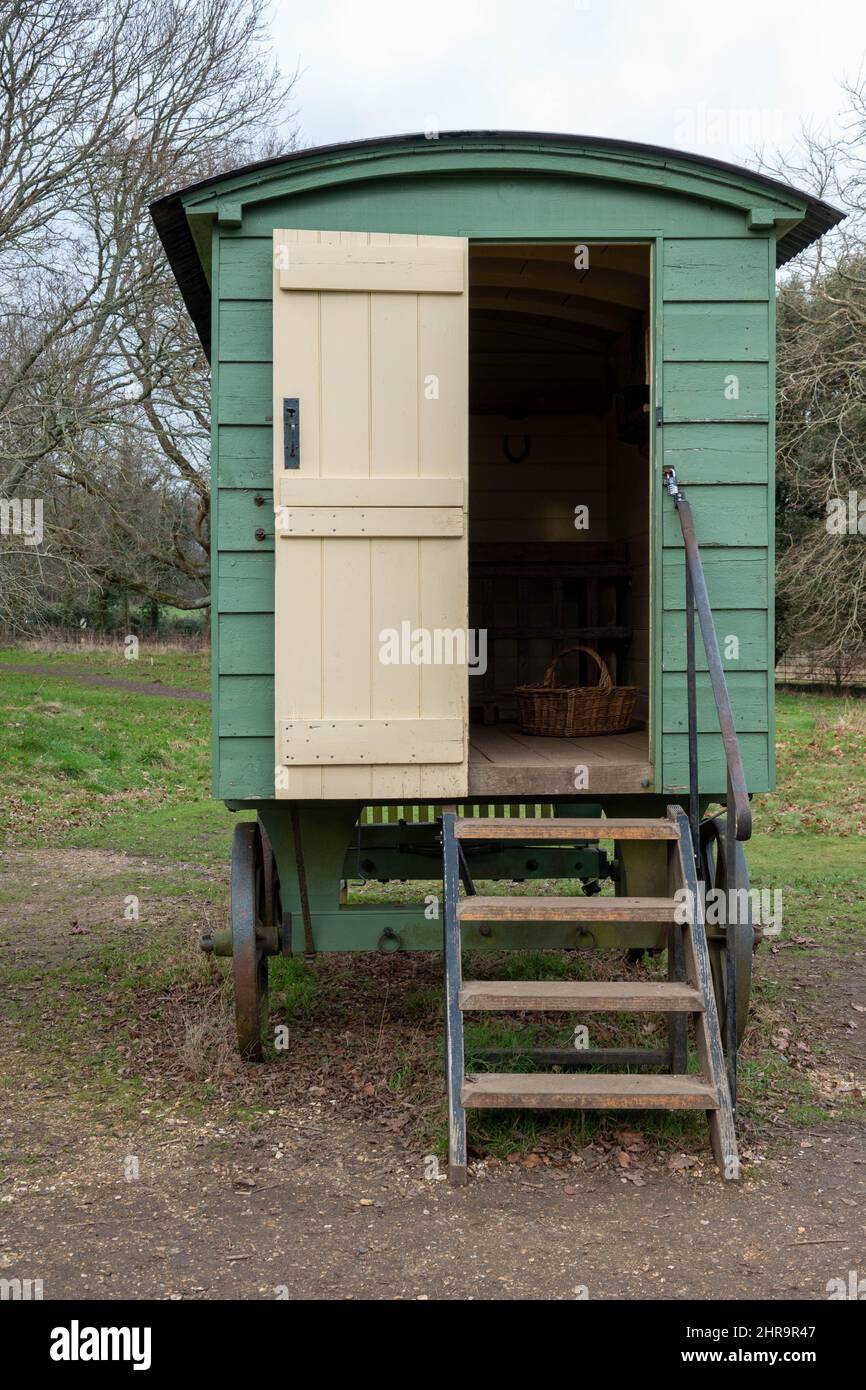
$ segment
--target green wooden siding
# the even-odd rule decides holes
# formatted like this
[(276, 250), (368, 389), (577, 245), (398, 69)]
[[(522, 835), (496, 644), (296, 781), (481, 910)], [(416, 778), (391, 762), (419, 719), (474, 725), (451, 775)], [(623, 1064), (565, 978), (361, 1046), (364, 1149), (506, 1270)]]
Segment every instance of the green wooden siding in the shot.
[[(735, 547), (739, 545), (766, 548), (768, 533), (768, 489), (764, 486), (728, 485), (708, 484), (688, 487), (687, 495), (692, 507), (698, 541), (702, 549), (716, 546)], [(682, 535), (678, 516), (672, 504), (664, 510), (663, 539), (666, 547), (683, 547)]]
[[(719, 547), (702, 551), (704, 568), (710, 601), (714, 609), (732, 609), (745, 600), (753, 607), (766, 609), (768, 596), (767, 550), (756, 547)], [(681, 543), (679, 549), (670, 546), (664, 553), (663, 588), (666, 611), (685, 610), (685, 571), (684, 554)]]
[(767, 424), (735, 424), (679, 423), (667, 421), (660, 440), (665, 465), (674, 466), (682, 484), (729, 484), (768, 483), (769, 437)]
[(224, 488), (270, 488), (272, 484), (272, 430), (270, 425), (260, 427), (244, 425), (225, 425), (218, 427), (217, 444), (219, 462), (219, 485)]
[[(247, 231), (233, 235), (224, 232), (220, 234), (220, 275), (217, 289), (221, 309), (224, 301), (235, 300), (258, 300), (267, 305), (269, 313), (271, 308), (272, 282), (271, 248), (272, 242), (270, 231), (258, 238), (251, 236), (248, 222)], [(271, 226), (278, 225), (272, 221)]]
[[(737, 728), (764, 733), (768, 727), (768, 675), (767, 671), (735, 670), (728, 666), (726, 678)], [(662, 679), (664, 733), (687, 733), (687, 697), (685, 672), (666, 671)], [(697, 681), (697, 701), (698, 731), (702, 734), (716, 734), (718, 722), (709, 676), (701, 673)]]
[(228, 301), (220, 303), (219, 344), (219, 360), (230, 362), (258, 362), (270, 360), (272, 352), (272, 302), (253, 301), (245, 302)]
[(274, 738), (272, 734), (268, 737), (238, 736), (218, 739), (219, 777), (215, 787), (215, 795), (227, 799), (272, 799), (274, 794)]
[(265, 362), (220, 362), (218, 366), (220, 384), (217, 424), (267, 425), (272, 423), (272, 361)]
[[(219, 275), (215, 288), (218, 307), (212, 353), (216, 407), (214, 476), (217, 483), (215, 581), (217, 617), (215, 659), (217, 666), (214, 711), (215, 743), (214, 794), (229, 799), (272, 798), (274, 783), (274, 585), (272, 471), (272, 362), (271, 239), (219, 234)], [(266, 541), (255, 541), (257, 527), (267, 531)]]
[(707, 302), (766, 301), (768, 296), (767, 271), (767, 239), (763, 237), (736, 237), (725, 239), (683, 239), (667, 236), (664, 249), (664, 302), (676, 301)]
[[(672, 735), (664, 734), (662, 750), (662, 777), (665, 791), (680, 794), (688, 791), (688, 735)], [(760, 790), (768, 784), (771, 774), (767, 734), (762, 732), (738, 732), (749, 790)], [(711, 794), (724, 794), (726, 786), (726, 765), (722, 741), (717, 735), (701, 734), (698, 740), (698, 750), (701, 773), (701, 789)]]
[(218, 570), (216, 600), (218, 611), (227, 613), (262, 612), (274, 612), (274, 572), (273, 551), (261, 550), (251, 553), (219, 553), (218, 558)]
[(272, 737), (274, 722), (274, 679), (272, 675), (220, 675), (218, 725), (220, 738), (245, 736)]
[[(419, 232), (521, 240), (637, 237), (655, 242), (656, 399), (665, 412), (655, 440), (653, 632), (655, 639), (652, 745), (657, 765), (656, 791), (682, 791), (686, 784), (683, 546), (672, 502), (657, 484), (662, 462), (674, 464), (692, 502), (720, 638), (739, 637), (739, 659), (725, 662), (751, 790), (763, 791), (773, 783), (772, 505), (773, 239), (765, 232), (748, 232), (748, 212), (755, 195), (709, 169), (702, 178), (673, 168), (654, 171), (634, 162), (539, 149), (528, 172), (526, 155), (500, 151), (468, 155), (459, 170), (454, 152), (426, 151), (423, 178), (418, 178), (417, 155), (394, 154), (360, 170), (344, 158), (254, 181), (234, 191), (231, 178), (219, 192), (243, 203), (243, 228), (215, 228), (212, 260), (214, 425), (214, 652), (215, 794), (236, 799), (270, 797), (273, 790), (273, 521), (271, 505), (272, 231), (276, 227)], [(699, 679), (701, 787), (707, 794), (724, 790), (724, 767), (706, 675)], [(191, 194), (187, 212), (204, 219), (216, 213), (216, 193)], [(264, 543), (253, 539), (258, 525), (269, 533)]]
[(274, 537), (273, 491), (271, 487), (245, 490), (221, 488), (217, 536), (219, 551), (249, 551), (256, 531), (262, 529), (266, 531), (266, 540), (254, 542), (258, 551), (273, 551)]
[[(655, 434), (665, 464), (673, 466), (691, 504), (749, 787), (754, 792), (770, 788), (773, 777), (773, 634), (770, 608), (773, 584), (772, 527), (773, 510), (772, 403), (774, 271), (772, 239), (740, 236), (732, 239), (672, 238), (665, 241), (661, 282), (661, 335), (659, 368), (665, 421)], [(661, 683), (659, 746), (664, 791), (679, 792), (687, 785), (686, 652), (684, 551), (679, 520), (669, 498), (661, 497), (661, 648), (657, 673)], [(719, 792), (725, 785), (724, 755), (707, 675), (700, 676), (698, 700), (700, 783), (702, 790)], [(696, 653), (699, 670), (707, 669), (701, 633), (696, 623)]]
[(769, 375), (766, 363), (722, 362), (678, 362), (665, 364), (663, 405), (665, 420), (669, 422), (703, 420), (708, 421), (767, 421), (769, 409)]
[(665, 360), (670, 361), (702, 361), (722, 362), (767, 361), (769, 348), (767, 303), (698, 303), (685, 302), (667, 304), (665, 310)]
[[(713, 616), (722, 656), (722, 664), (725, 672), (762, 669), (767, 668), (767, 638), (765, 609), (714, 610)], [(663, 671), (686, 670), (686, 636), (684, 611), (679, 611), (675, 615), (665, 614), (662, 649)], [(707, 670), (707, 663), (699, 628), (695, 619), (696, 641), (696, 665), (698, 670)], [(727, 654), (737, 652), (736, 656)]]
[(261, 613), (220, 613), (218, 621), (220, 652), (219, 675), (251, 675), (265, 674), (273, 676), (274, 668), (274, 624), (272, 611)]

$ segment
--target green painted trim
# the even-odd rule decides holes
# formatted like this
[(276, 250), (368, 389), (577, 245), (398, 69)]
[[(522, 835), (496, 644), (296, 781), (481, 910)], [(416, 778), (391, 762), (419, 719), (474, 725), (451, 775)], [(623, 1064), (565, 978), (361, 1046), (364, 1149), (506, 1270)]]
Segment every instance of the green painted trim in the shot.
[[(767, 189), (745, 171), (726, 170), (660, 154), (566, 144), (553, 137), (542, 141), (510, 140), (505, 136), (483, 141), (449, 141), (447, 145), (409, 140), (405, 143), (310, 152), (309, 159), (231, 175), (214, 186), (182, 195), (183, 207), (190, 212), (216, 212), (220, 200), (232, 197), (248, 204), (359, 180), (410, 177), (418, 175), (482, 172), (548, 174), (646, 185), (742, 208), (745, 228), (757, 194), (766, 199)], [(774, 221), (793, 215), (798, 221), (805, 215), (808, 203), (793, 190), (789, 197), (779, 189), (772, 207)]]
[(187, 216), (187, 221), (192, 239), (199, 257), (207, 281), (212, 290), (216, 282), (213, 255), (213, 240), (214, 222), (211, 217)]
[(656, 424), (657, 409), (664, 399), (664, 293), (665, 271), (664, 238), (660, 235), (655, 238), (651, 260), (653, 341), (652, 346), (653, 366), (650, 407), (650, 514), (651, 520), (650, 567), (650, 647), (651, 651), (649, 705), (650, 755), (654, 778), (653, 791), (663, 791), (662, 754), (663, 707), (663, 671), (661, 635), (664, 628), (664, 506), (667, 495), (662, 483), (662, 469), (664, 461), (664, 427)]
[(775, 562), (776, 540), (775, 478), (776, 444), (776, 253), (775, 240), (772, 236), (768, 238), (769, 378), (771, 389), (768, 428), (768, 450), (767, 525), (768, 537), (767, 560), (767, 599), (766, 603), (767, 627), (768, 679), (767, 685), (768, 773), (769, 790), (776, 789), (775, 687)]
[(757, 206), (749, 209), (748, 222), (750, 229), (762, 230), (769, 229), (774, 229), (777, 215), (777, 209), (770, 206)]
[(242, 205), (240, 201), (230, 201), (220, 200), (217, 205), (217, 223), (222, 227), (240, 228), (242, 224)]
[[(219, 640), (219, 550), (217, 542), (219, 518), (219, 372), (214, 368), (211, 372), (211, 496), (210, 500), (211, 616), (211, 774), (212, 794), (217, 798), (220, 793), (219, 694), (220, 645)], [(211, 260), (214, 278), (218, 286), (220, 246), (219, 230), (214, 224), (211, 229)], [(219, 343), (219, 297), (216, 293), (211, 300), (211, 328), (214, 351), (218, 355)], [(219, 360), (216, 354), (214, 364)]]

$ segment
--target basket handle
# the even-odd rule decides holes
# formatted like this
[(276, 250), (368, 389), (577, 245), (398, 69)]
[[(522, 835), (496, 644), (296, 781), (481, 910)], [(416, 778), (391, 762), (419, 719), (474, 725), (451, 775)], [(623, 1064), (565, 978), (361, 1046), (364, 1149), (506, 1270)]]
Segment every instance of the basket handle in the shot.
[(564, 650), (555, 656), (546, 670), (542, 684), (546, 687), (552, 686), (559, 661), (564, 657), (575, 652), (582, 652), (592, 657), (599, 668), (599, 689), (605, 694), (610, 693), (613, 684), (608, 667), (597, 651), (587, 646), (579, 645)]

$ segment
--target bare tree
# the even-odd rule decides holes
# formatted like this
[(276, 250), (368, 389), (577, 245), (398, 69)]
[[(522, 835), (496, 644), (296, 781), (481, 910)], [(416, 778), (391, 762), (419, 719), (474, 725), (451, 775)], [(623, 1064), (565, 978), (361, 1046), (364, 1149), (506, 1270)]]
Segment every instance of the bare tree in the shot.
[[(263, 0), (94, 0), (59, 6), (52, 0), (11, 0), (0, 14), (0, 496), (38, 495), (46, 499), (44, 555), (66, 560), (96, 580), (190, 608), (208, 604), (209, 497), (207, 368), (148, 215), (148, 205), (161, 194), (295, 141), (286, 123), (295, 75), (282, 77), (267, 57)], [(29, 551), (36, 589), (42, 572)]]
[(795, 153), (772, 164), (772, 172), (837, 204), (849, 214), (842, 226), (799, 258), (779, 288), (777, 355), (777, 526), (778, 653), (811, 653), (841, 678), (862, 664), (866, 642), (866, 84), (846, 86), (849, 108), (847, 128), (841, 137), (806, 129)]

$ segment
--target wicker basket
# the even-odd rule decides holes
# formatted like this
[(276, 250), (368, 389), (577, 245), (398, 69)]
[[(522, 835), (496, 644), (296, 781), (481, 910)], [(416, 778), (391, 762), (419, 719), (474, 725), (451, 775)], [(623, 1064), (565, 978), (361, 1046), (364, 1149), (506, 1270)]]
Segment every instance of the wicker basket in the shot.
[[(554, 737), (575, 737), (625, 732), (630, 726), (638, 691), (636, 686), (614, 687), (606, 664), (595, 650), (584, 646), (576, 646), (559, 653), (548, 666), (542, 684), (516, 687), (522, 732), (531, 735)], [(599, 667), (599, 684), (591, 687), (558, 687), (553, 684), (558, 661), (574, 652), (583, 652), (592, 657)]]

